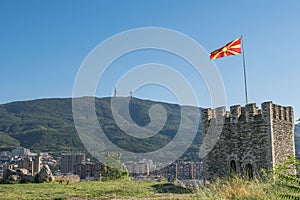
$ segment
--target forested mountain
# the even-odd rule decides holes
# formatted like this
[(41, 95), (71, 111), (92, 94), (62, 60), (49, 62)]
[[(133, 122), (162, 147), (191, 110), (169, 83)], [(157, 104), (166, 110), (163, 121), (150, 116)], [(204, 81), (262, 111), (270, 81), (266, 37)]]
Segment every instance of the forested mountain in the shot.
[[(64, 98), (60, 99), (54, 98), (52, 99), (43, 99), (37, 100), (16, 102), (0, 105), (0, 147), (2, 150), (14, 148), (20, 146), (28, 148), (34, 151), (62, 152), (71, 151), (85, 151), (85, 148), (80, 139), (76, 131), (74, 124), (72, 110), (72, 98)], [(139, 99), (135, 98), (130, 98), (129, 109), (130, 116), (135, 123), (140, 126), (145, 126), (150, 123), (149, 110), (152, 105), (157, 104), (163, 107), (167, 115), (166, 121), (163, 127), (155, 137), (152, 137), (147, 140), (141, 140), (134, 142), (135, 146), (129, 145), (129, 139), (124, 133), (116, 124), (113, 118), (111, 108), (111, 98), (95, 98), (95, 106), (98, 120), (103, 130), (109, 139), (119, 146), (132, 152), (152, 151), (165, 145), (172, 140), (178, 130), (181, 114), (181, 107), (178, 105)], [(201, 123), (199, 122), (198, 132), (193, 144), (188, 151), (186, 156), (191, 157), (197, 157), (199, 149), (199, 145), (201, 140)], [(125, 114), (128, 109), (128, 104), (124, 103), (129, 99), (126, 97), (117, 97), (119, 104), (117, 112), (118, 116), (126, 118)], [(193, 113), (200, 112), (200, 108), (192, 107), (184, 107), (190, 110), (184, 117), (188, 123), (196, 123), (191, 116)], [(188, 130), (190, 127), (182, 127)], [(157, 110), (161, 113), (162, 108)]]
[[(72, 110), (72, 98), (54, 98), (52, 99), (42, 99), (38, 100), (14, 102), (6, 104), (0, 105), (0, 150), (10, 150), (20, 146), (28, 148), (36, 152), (42, 151), (53, 152), (86, 151), (78, 135), (74, 125)], [(99, 123), (109, 139), (119, 146), (131, 152), (140, 152), (153, 151), (165, 145), (173, 139), (178, 129), (181, 117), (181, 107), (178, 105), (134, 98), (130, 98), (129, 109), (130, 116), (137, 125), (144, 127), (150, 123), (149, 110), (153, 105), (157, 104), (163, 107), (167, 115), (166, 121), (162, 129), (155, 136), (148, 139), (132, 139), (121, 130), (116, 124), (113, 118), (111, 108), (111, 98), (95, 98), (95, 107)], [(197, 135), (193, 143), (186, 153), (183, 159), (196, 159), (198, 155), (201, 138), (201, 123), (200, 120)], [(128, 97), (117, 97), (119, 104), (116, 108), (118, 117), (128, 118), (125, 113), (129, 106), (124, 102), (128, 101)], [(195, 123), (193, 116), (196, 112), (200, 112), (201, 108), (193, 107), (186, 107), (190, 111), (182, 116), (186, 121), (186, 127), (182, 128), (188, 131), (189, 125)], [(295, 124), (295, 135), (296, 151), (300, 152), (300, 124)], [(163, 115), (162, 109), (157, 109), (158, 116)]]

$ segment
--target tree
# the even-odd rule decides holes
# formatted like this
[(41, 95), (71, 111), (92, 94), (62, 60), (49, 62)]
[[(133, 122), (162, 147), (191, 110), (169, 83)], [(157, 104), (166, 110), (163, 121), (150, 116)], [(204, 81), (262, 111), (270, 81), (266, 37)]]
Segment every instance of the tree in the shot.
[(128, 170), (127, 170), (125, 165), (121, 162), (121, 154), (117, 152), (107, 152), (106, 156), (106, 160), (107, 170), (103, 173), (104, 177), (108, 180), (123, 179), (128, 179), (129, 175)]

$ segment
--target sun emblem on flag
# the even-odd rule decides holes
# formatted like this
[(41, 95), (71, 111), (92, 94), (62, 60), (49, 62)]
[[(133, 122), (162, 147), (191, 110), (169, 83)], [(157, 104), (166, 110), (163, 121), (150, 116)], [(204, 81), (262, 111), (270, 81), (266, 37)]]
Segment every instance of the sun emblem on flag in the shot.
[(228, 56), (233, 55), (241, 54), (241, 38), (239, 38), (237, 39), (232, 41), (227, 44), (223, 47), (216, 50), (210, 53), (210, 58), (211, 60), (219, 58)]

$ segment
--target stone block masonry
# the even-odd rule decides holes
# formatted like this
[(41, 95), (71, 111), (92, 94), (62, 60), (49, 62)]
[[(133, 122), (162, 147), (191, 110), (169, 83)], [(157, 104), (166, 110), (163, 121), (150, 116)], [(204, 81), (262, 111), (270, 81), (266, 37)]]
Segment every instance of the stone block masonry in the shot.
[(256, 104), (247, 104), (244, 108), (239, 105), (229, 107), (231, 111), (226, 111), (225, 107), (213, 109), (202, 109), (202, 142), (208, 133), (208, 129), (212, 121), (221, 116), (224, 120), (223, 128), (219, 139), (214, 147), (203, 160), (204, 179), (214, 179), (214, 178), (228, 175), (230, 173), (237, 173), (250, 178), (254, 176), (259, 175), (262, 169), (270, 169), (274, 166), (286, 160), (290, 155), (295, 156), (294, 133), (294, 116), (292, 107), (285, 107), (274, 104), (271, 102), (265, 102), (261, 104), (261, 109), (257, 108)]

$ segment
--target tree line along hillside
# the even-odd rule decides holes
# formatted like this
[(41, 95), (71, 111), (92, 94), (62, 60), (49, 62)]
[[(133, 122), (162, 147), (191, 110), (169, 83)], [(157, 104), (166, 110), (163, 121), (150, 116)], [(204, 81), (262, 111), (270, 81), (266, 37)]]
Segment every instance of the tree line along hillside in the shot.
[[(20, 146), (28, 148), (36, 152), (53, 152), (86, 151), (76, 131), (73, 119), (72, 106), (72, 98), (53, 98), (51, 99), (42, 99), (38, 100), (14, 102), (6, 104), (0, 105), (0, 150), (10, 150)], [(129, 109), (130, 116), (137, 125), (144, 127), (150, 123), (149, 110), (153, 105), (158, 104), (164, 107), (167, 115), (166, 121), (163, 127), (155, 136), (146, 139), (133, 138), (122, 131), (114, 121), (111, 108), (111, 98), (95, 98), (95, 106), (99, 124), (109, 139), (120, 147), (132, 152), (143, 152), (156, 150), (169, 143), (176, 134), (180, 123), (181, 115), (181, 107), (178, 105), (134, 98), (130, 98), (129, 106), (125, 103), (128, 97), (117, 97), (119, 104), (116, 108), (118, 116), (126, 118), (124, 110)], [(200, 120), (196, 138), (193, 143), (186, 153), (183, 159), (190, 159), (197, 158), (201, 139), (201, 123)], [(190, 111), (183, 116), (187, 121), (187, 127), (183, 127), (185, 130), (189, 130), (188, 123), (195, 123), (193, 117), (193, 113), (200, 112), (201, 109), (196, 107), (186, 107)], [(132, 143), (137, 144), (132, 147)]]

